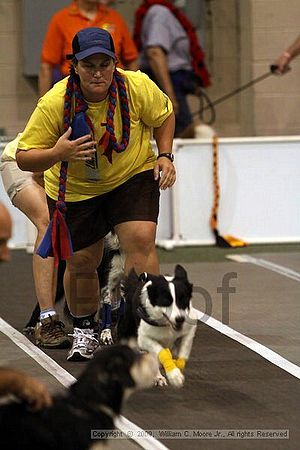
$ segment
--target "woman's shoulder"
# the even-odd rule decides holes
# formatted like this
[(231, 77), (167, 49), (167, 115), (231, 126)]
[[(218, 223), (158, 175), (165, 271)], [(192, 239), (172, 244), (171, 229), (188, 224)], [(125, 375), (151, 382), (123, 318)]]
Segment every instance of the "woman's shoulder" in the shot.
[(161, 92), (157, 85), (150, 79), (148, 75), (140, 71), (122, 71), (123, 76), (125, 80), (125, 85), (127, 90), (127, 94), (132, 108), (136, 108), (138, 104), (139, 105), (144, 105), (146, 103), (150, 104), (158, 93)]
[(64, 102), (65, 92), (66, 92), (66, 88), (68, 77), (67, 77), (54, 84), (54, 86), (39, 99), (38, 106), (40, 107), (44, 105), (59, 105)]
[(118, 70), (125, 80), (125, 83), (130, 87), (136, 87), (149, 83), (151, 83), (151, 81), (147, 74), (146, 74), (139, 70), (135, 71), (124, 70), (122, 69), (118, 69)]
[(125, 84), (129, 97), (130, 98), (135, 101), (139, 101), (143, 102), (144, 99), (152, 96), (155, 91), (159, 89), (157, 85), (150, 79), (148, 75), (139, 70), (137, 71), (123, 71), (123, 75), (125, 79)]
[(61, 95), (65, 95), (67, 83), (69, 77), (66, 77), (64, 78), (53, 85), (53, 87), (41, 98), (53, 97), (51, 96)]

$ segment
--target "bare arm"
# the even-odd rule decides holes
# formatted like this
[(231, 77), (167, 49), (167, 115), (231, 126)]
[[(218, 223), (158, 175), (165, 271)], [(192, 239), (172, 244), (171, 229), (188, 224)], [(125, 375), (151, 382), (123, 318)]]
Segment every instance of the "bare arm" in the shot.
[(70, 126), (69, 128), (58, 140), (53, 148), (43, 149), (17, 150), (16, 156), (17, 164), (21, 170), (35, 172), (43, 172), (51, 167), (59, 161), (81, 161), (90, 160), (96, 151), (95, 147), (96, 143), (95, 141), (91, 141), (91, 135), (85, 135), (75, 140), (69, 141), (72, 130)]
[(146, 50), (146, 55), (148, 59), (151, 68), (161, 89), (166, 93), (172, 102), (175, 113), (177, 113), (178, 107), (177, 102), (172, 83), (169, 73), (167, 62), (167, 58), (165, 53), (161, 47), (148, 47)]
[[(175, 125), (175, 115), (173, 111), (172, 113), (163, 123), (160, 127), (154, 129), (154, 137), (156, 141), (159, 153), (171, 153), (172, 149), (174, 133)], [(156, 180), (160, 178), (160, 188), (164, 190), (174, 184), (176, 180), (176, 172), (174, 164), (166, 157), (162, 157), (158, 159), (154, 169), (154, 176)]]
[(38, 85), (39, 95), (40, 97), (44, 95), (52, 86), (53, 66), (48, 63), (41, 63), (39, 72), (38, 81)]
[(54, 147), (47, 149), (31, 149), (26, 151), (18, 149), (16, 153), (16, 160), (18, 165), (20, 169), (24, 171), (39, 172), (43, 172), (51, 167), (56, 164), (59, 160)]
[(154, 129), (154, 133), (153, 134), (156, 141), (159, 153), (167, 153), (172, 152), (173, 140), (174, 136), (175, 124), (175, 117), (174, 113), (170, 114), (160, 127)]
[(286, 73), (289, 69), (288, 64), (296, 57), (300, 54), (300, 34), (295, 41), (282, 53), (281, 54), (275, 62), (275, 65), (279, 66), (278, 67), (278, 71), (281, 75), (282, 74)]

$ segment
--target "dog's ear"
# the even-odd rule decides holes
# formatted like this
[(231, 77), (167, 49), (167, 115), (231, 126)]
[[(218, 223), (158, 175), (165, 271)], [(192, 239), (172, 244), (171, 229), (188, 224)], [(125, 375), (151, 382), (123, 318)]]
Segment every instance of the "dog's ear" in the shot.
[(177, 264), (175, 268), (175, 273), (174, 271), (175, 277), (175, 278), (180, 279), (186, 281), (187, 281), (187, 273), (186, 271), (181, 265)]
[(192, 295), (193, 288), (193, 284), (190, 283), (188, 279), (186, 270), (180, 265), (178, 263), (175, 268), (175, 279), (184, 282), (188, 290), (188, 294), (190, 298)]
[(139, 281), (143, 282), (144, 283), (148, 281), (149, 280), (148, 275), (148, 273), (146, 272), (142, 272), (144, 273), (141, 273), (139, 277)]

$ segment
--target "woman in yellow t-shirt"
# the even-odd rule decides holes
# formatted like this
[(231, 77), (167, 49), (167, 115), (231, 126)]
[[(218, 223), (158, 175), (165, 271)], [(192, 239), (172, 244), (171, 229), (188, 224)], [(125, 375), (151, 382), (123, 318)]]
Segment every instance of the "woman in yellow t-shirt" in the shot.
[[(81, 30), (75, 35), (72, 45), (73, 50), (71, 75), (57, 84), (40, 100), (27, 125), (19, 142), (16, 160), (22, 170), (43, 171), (49, 212), (52, 219), (51, 228), (38, 252), (44, 257), (53, 254), (57, 263), (58, 258), (68, 259), (65, 278), (65, 289), (70, 311), (74, 318), (74, 339), (68, 360), (90, 359), (98, 344), (98, 337), (94, 329), (94, 315), (98, 307), (99, 289), (96, 271), (102, 257), (104, 236), (113, 228), (117, 234), (121, 248), (125, 255), (125, 274), (133, 267), (138, 274), (145, 271), (154, 274), (159, 274), (159, 265), (155, 245), (155, 239), (159, 209), (159, 189), (167, 189), (174, 184), (176, 177), (172, 154), (172, 149), (175, 121), (172, 105), (168, 97), (143, 73), (116, 69), (117, 61), (111, 36), (106, 30), (93, 27)], [(149, 142), (153, 131), (159, 154), (157, 158)], [(72, 246), (68, 239), (68, 232), (71, 238)]]

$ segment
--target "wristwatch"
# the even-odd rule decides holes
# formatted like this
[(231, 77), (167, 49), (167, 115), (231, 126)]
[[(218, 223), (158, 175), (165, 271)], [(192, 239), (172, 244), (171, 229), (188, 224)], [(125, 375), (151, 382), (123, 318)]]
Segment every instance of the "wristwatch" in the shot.
[(157, 157), (158, 160), (160, 157), (164, 157), (168, 158), (172, 163), (174, 160), (174, 154), (170, 153), (160, 153)]

